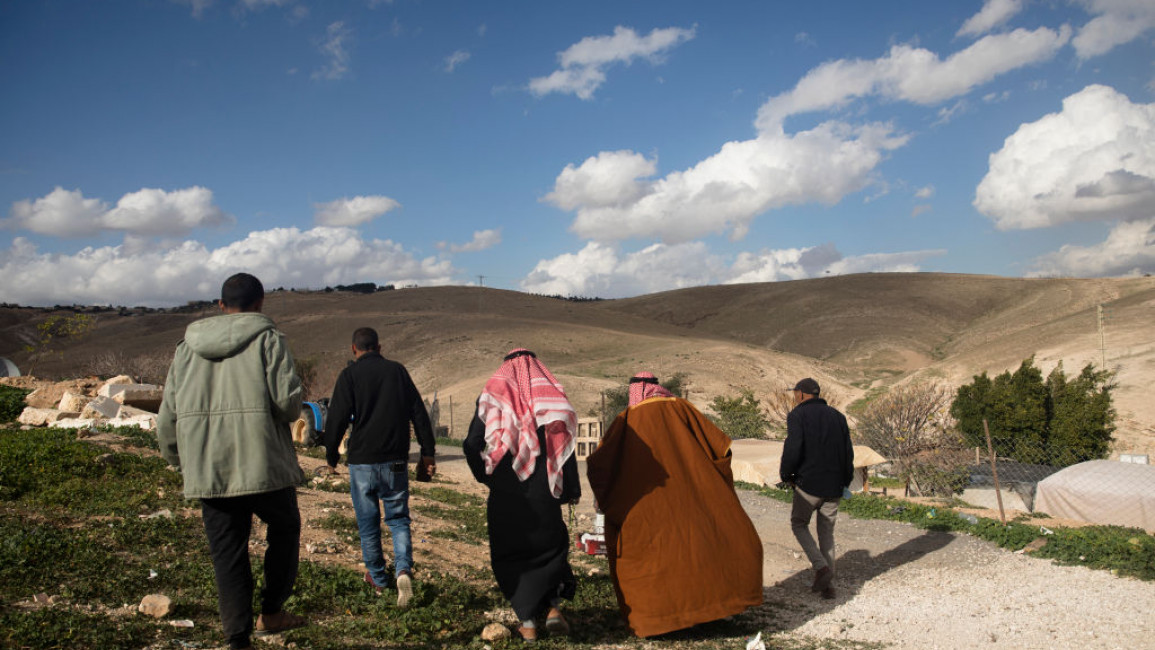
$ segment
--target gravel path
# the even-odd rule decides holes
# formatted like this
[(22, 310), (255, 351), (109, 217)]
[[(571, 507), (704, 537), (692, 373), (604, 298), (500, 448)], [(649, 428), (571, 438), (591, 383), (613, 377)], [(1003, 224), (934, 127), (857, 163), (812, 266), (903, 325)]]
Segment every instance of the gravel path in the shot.
[[(747, 490), (737, 491), (764, 544), (765, 631), (807, 638), (880, 643), (887, 647), (918, 649), (991, 648), (1052, 649), (1155, 648), (1155, 583), (1117, 577), (1105, 571), (1055, 565), (1051, 561), (1013, 553), (970, 535), (925, 531), (901, 522), (858, 519), (840, 513), (835, 533), (838, 553), (837, 599), (827, 602), (808, 590), (813, 575), (789, 528), (789, 505)], [(443, 474), (466, 483), (472, 480), (461, 456), (438, 459)], [(592, 517), (592, 499), (582, 462), (583, 498), (577, 512)], [(587, 519), (579, 521), (579, 528), (592, 523)]]
[(812, 573), (789, 529), (789, 505), (748, 491), (738, 493), (763, 542), (765, 599), (776, 605), (771, 625), (801, 636), (887, 643), (896, 648), (1155, 648), (1155, 583), (1116, 577), (1109, 572), (1055, 565), (1050, 561), (1013, 553), (969, 535), (925, 531), (900, 522), (856, 519), (840, 514), (836, 529), (838, 560), (837, 599), (825, 602), (808, 590)]

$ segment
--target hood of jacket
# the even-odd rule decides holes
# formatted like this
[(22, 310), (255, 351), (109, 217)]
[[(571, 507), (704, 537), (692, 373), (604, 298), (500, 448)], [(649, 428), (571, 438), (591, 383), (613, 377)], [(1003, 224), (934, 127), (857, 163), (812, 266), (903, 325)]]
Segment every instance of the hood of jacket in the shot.
[(244, 349), (254, 338), (264, 331), (274, 329), (274, 322), (263, 314), (255, 312), (244, 312), (233, 314), (226, 314), (195, 321), (186, 328), (185, 341), (189, 348), (200, 357), (207, 359), (219, 359), (229, 357)]

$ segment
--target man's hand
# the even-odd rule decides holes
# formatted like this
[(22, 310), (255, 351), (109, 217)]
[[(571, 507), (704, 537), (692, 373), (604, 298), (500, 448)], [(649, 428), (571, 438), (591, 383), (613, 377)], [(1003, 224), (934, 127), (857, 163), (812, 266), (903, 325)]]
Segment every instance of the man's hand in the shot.
[(422, 456), (419, 462), (417, 470), (417, 475), (419, 479), (429, 477), (425, 480), (431, 479), (436, 473), (436, 462), (434, 456)]

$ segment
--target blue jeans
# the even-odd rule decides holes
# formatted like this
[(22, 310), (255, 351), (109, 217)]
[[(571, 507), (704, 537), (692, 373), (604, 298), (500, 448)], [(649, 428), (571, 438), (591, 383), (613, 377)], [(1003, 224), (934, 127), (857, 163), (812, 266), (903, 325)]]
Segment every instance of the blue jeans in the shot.
[(389, 463), (348, 465), (351, 495), (360, 534), (363, 561), (375, 584), (386, 587), (389, 583), (381, 542), (381, 513), (379, 504), (384, 504), (384, 521), (390, 528), (393, 543), (395, 576), (412, 570), (412, 550), (408, 501), (408, 469), (405, 460)]

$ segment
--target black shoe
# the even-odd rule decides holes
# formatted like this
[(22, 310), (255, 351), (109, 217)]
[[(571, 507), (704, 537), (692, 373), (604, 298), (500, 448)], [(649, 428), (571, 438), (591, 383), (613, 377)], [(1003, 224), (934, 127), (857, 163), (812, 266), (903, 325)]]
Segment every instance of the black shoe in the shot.
[(830, 586), (833, 576), (832, 570), (827, 566), (821, 568), (816, 572), (814, 581), (811, 587), (812, 592), (821, 592)]

